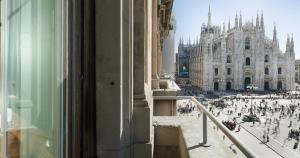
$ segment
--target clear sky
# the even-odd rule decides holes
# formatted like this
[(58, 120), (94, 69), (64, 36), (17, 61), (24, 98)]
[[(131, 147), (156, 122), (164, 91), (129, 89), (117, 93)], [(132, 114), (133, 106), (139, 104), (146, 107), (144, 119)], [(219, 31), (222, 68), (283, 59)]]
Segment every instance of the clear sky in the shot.
[(287, 34), (293, 34), (295, 45), (296, 59), (300, 59), (300, 0), (174, 0), (173, 11), (175, 15), (176, 19), (176, 42), (175, 49), (177, 53), (178, 42), (181, 36), (186, 41), (190, 38), (192, 43), (200, 33), (202, 23), (207, 23), (208, 11), (209, 3), (211, 7), (212, 19), (212, 25), (223, 25), (224, 21), (226, 24), (226, 28), (227, 30), (229, 17), (231, 22), (231, 27), (235, 26), (234, 25), (234, 20), (236, 12), (242, 11), (243, 22), (248, 21), (252, 21), (252, 15), (255, 23), (258, 9), (260, 14), (262, 9), (264, 14), (265, 31), (267, 36), (272, 39), (273, 34), (274, 22), (276, 23), (277, 30), (277, 34), (280, 44), (281, 50), (285, 51), (285, 47), (287, 38)]

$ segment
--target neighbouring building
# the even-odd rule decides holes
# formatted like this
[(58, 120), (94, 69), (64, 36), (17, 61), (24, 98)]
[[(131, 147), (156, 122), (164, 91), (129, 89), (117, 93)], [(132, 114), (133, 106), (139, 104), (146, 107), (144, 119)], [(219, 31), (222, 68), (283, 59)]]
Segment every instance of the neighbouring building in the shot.
[(173, 76), (175, 72), (175, 48), (175, 39), (176, 25), (175, 16), (173, 13), (170, 20), (170, 26), (169, 24), (170, 30), (168, 36), (164, 39), (163, 43), (162, 60), (163, 60), (162, 65), (162, 73), (169, 74)]
[(176, 78), (177, 82), (182, 83), (189, 83), (189, 73), (190, 53), (195, 47), (196, 46), (191, 45), (190, 41), (189, 43), (185, 44), (181, 43), (182, 45), (182, 47), (178, 47), (178, 53), (176, 55)]
[[(162, 43), (169, 34), (173, 0), (66, 0), (2, 0), (1, 5), (1, 36), (1, 49), (1, 66), (0, 77), (1, 107), (0, 114), (1, 118), (0, 157), (78, 158), (85, 157), (123, 158), (152, 158), (154, 154), (154, 128), (152, 122), (154, 108), (153, 91), (161, 89), (161, 85), (168, 88), (169, 82), (160, 78), (162, 70)], [(163, 80), (164, 84), (159, 83)]]
[[(256, 24), (252, 21), (243, 22), (242, 15), (238, 18), (238, 15), (236, 14), (234, 26), (232, 28), (229, 19), (227, 31), (224, 23), (223, 27), (212, 25), (211, 18), (211, 12), (209, 6), (208, 21), (207, 25), (203, 24), (201, 28), (201, 36), (192, 45), (189, 41), (186, 45), (181, 39), (178, 47), (179, 61), (179, 77), (181, 72), (180, 67), (188, 67), (189, 81), (190, 79), (192, 85), (196, 86), (205, 91), (232, 90), (245, 90), (249, 84), (250, 85), (258, 88), (256, 90), (294, 90), (295, 76), (295, 59), (294, 42), (293, 37), (288, 36), (286, 44), (286, 50), (284, 53), (279, 47), (276, 26), (274, 26), (273, 34), (273, 38), (271, 39), (265, 35), (264, 16), (257, 13)], [(187, 59), (180, 61), (181, 57), (185, 57), (186, 55)]]

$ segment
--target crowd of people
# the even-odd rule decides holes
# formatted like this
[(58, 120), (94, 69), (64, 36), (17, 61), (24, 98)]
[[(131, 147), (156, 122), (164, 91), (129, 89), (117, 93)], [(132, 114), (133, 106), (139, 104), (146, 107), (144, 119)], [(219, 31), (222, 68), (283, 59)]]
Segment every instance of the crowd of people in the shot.
[[(280, 127), (283, 128), (282, 121), (287, 122), (286, 128), (291, 130), (287, 133), (287, 137), (284, 143), (286, 145), (286, 140), (290, 140), (290, 145), (292, 139), (296, 141), (293, 146), (293, 149), (297, 149), (300, 137), (300, 100), (290, 98), (299, 98), (299, 94), (295, 93), (291, 93), (285, 92), (281, 93), (275, 92), (270, 95), (263, 96), (259, 95), (254, 96), (246, 94), (237, 96), (238, 95), (222, 97), (211, 102), (212, 107), (209, 109), (213, 114), (217, 111), (221, 112), (225, 115), (232, 116), (222, 121), (225, 126), (232, 130), (237, 126), (239, 127), (235, 132), (240, 132), (240, 123), (243, 122), (250, 122), (253, 124), (249, 127), (256, 127), (264, 130), (261, 136), (263, 143), (269, 143), (271, 134), (275, 138), (281, 131)], [(235, 122), (235, 118), (241, 118), (240, 122)], [(255, 126), (256, 122), (259, 123)]]
[[(300, 92), (298, 91), (291, 92), (283, 91), (274, 91), (250, 93), (249, 91), (242, 91), (240, 92), (236, 91), (220, 93), (204, 93), (191, 86), (181, 87), (182, 95), (197, 96), (201, 94), (210, 100), (210, 104), (209, 111), (215, 116), (221, 118), (220, 115), (227, 116), (222, 121), (223, 124), (231, 130), (235, 130), (235, 132), (239, 132), (241, 129), (241, 122), (251, 122), (251, 128), (258, 128), (263, 131), (262, 135), (258, 135), (263, 143), (268, 143), (273, 139), (276, 139), (277, 135), (279, 134), (284, 137), (286, 131), (286, 138), (281, 140), (285, 146), (286, 142), (290, 142), (289, 145), (293, 144), (292, 149), (300, 149), (298, 147), (300, 136)], [(195, 107), (190, 102), (179, 105), (178, 112), (181, 113), (190, 113), (195, 110)], [(296, 141), (294, 143), (290, 140)], [(212, 97), (206, 97), (208, 96), (214, 96)], [(275, 136), (272, 139), (271, 136)]]
[(183, 103), (178, 105), (177, 112), (181, 114), (188, 114), (194, 111), (195, 110), (195, 106), (190, 100), (186, 103), (187, 102), (183, 102)]

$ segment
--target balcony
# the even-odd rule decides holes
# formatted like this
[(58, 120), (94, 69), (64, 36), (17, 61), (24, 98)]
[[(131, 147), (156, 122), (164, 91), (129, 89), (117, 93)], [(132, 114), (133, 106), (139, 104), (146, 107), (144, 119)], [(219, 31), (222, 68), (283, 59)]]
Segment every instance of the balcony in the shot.
[(216, 117), (209, 112), (206, 107), (193, 97), (185, 96), (155, 96), (153, 101), (171, 101), (176, 105), (184, 103), (188, 103), (190, 108), (195, 109), (186, 113), (181, 113), (176, 110), (176, 114), (172, 116), (153, 116), (154, 136), (154, 158), (175, 158), (179, 157), (183, 158), (187, 157), (196, 158), (202, 157), (206, 158), (227, 157), (257, 157), (257, 155), (251, 150), (234, 135), (221, 123), (217, 121)]
[[(154, 89), (153, 92), (153, 96), (177, 96), (179, 93), (180, 89), (173, 79), (170, 78), (172, 77), (164, 77), (160, 79), (159, 84), (159, 89)], [(172, 116), (176, 115), (176, 100), (169, 99), (171, 100), (154, 100), (154, 108), (153, 115), (156, 116)]]

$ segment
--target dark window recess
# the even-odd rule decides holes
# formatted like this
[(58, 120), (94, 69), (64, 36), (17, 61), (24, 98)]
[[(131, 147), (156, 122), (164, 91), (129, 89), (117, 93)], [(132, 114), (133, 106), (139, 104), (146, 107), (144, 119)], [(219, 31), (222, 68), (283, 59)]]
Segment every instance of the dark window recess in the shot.
[(231, 63), (231, 56), (229, 55), (228, 54), (226, 62), (229, 63)]
[(269, 73), (269, 69), (267, 68), (265, 68), (265, 74), (268, 75)]
[(280, 66), (278, 69), (278, 74), (282, 74), (282, 70)]
[(215, 70), (215, 75), (218, 75), (218, 68), (215, 68), (214, 72)]
[(248, 67), (251, 63), (250, 58), (248, 56), (246, 59), (246, 64)]
[(269, 56), (267, 55), (265, 55), (265, 60), (264, 60), (266, 63), (269, 62)]
[(231, 68), (227, 68), (227, 75), (230, 75), (231, 73)]

